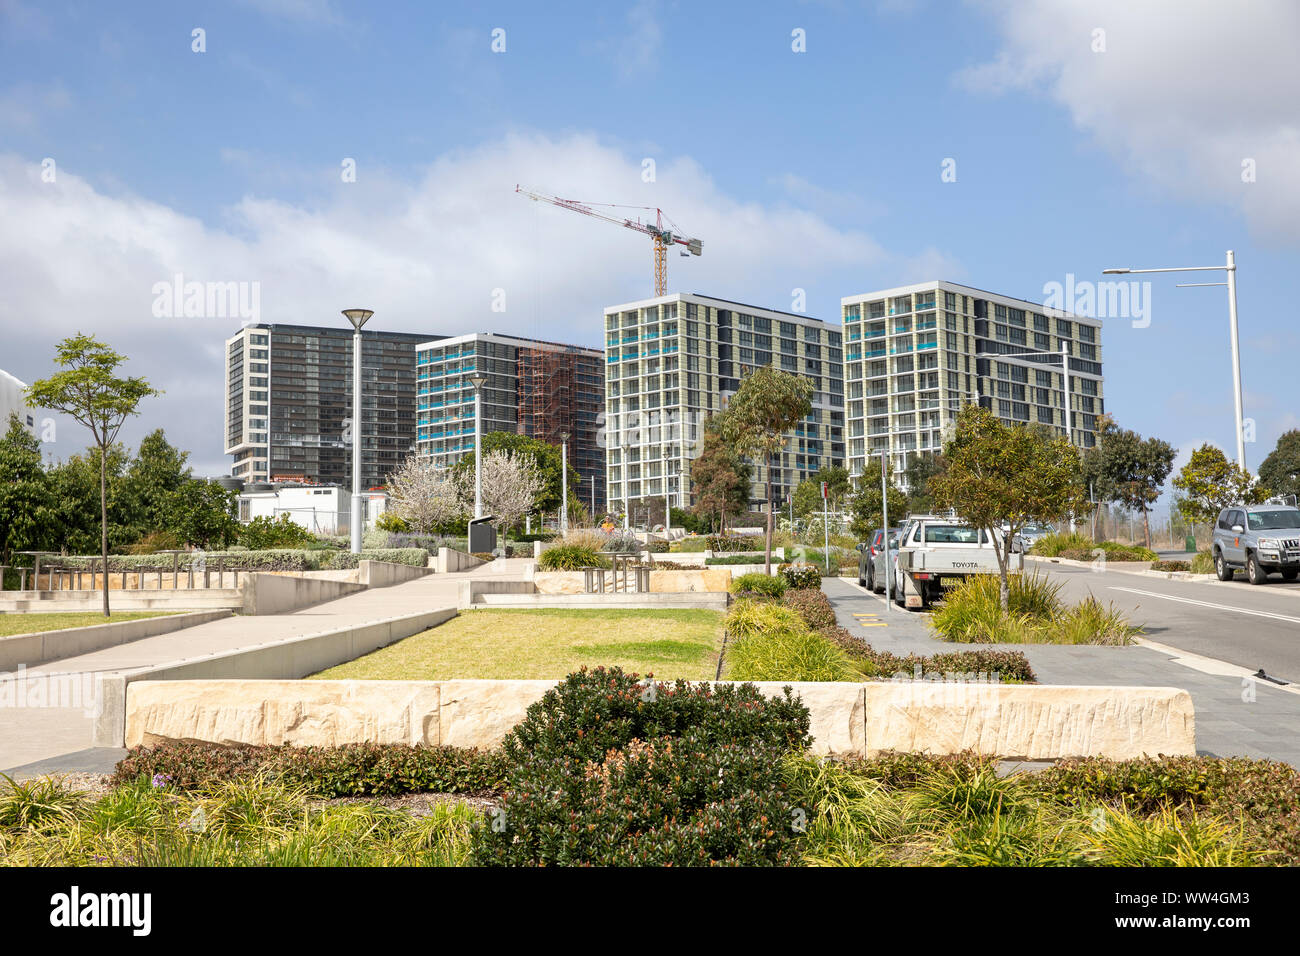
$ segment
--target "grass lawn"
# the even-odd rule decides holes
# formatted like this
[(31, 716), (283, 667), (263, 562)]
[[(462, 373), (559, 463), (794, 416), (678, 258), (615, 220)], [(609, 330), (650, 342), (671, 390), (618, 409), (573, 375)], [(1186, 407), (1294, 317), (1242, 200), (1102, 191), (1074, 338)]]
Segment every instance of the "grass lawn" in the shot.
[(44, 612), (17, 613), (0, 615), (0, 636), (8, 636), (126, 621), (174, 614), (180, 612), (168, 611), (141, 611), (137, 612), (117, 612), (106, 618), (99, 612), (54, 613)]
[(558, 679), (583, 666), (611, 665), (664, 679), (714, 679), (722, 630), (723, 612), (698, 609), (500, 609), (466, 611), (445, 624), (312, 676), (321, 679)]

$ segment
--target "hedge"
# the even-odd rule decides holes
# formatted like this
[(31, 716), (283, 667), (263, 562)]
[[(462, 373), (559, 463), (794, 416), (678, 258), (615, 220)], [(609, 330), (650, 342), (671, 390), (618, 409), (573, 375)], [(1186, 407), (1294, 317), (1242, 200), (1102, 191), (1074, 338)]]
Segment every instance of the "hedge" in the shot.
[(413, 792), (481, 794), (499, 791), (504, 783), (505, 764), (500, 752), (454, 748), (365, 743), (333, 747), (278, 745), (268, 746), (232, 745), (190, 741), (134, 748), (116, 766), (111, 783), (117, 787), (143, 776), (183, 791), (200, 790), (216, 783), (265, 775), (305, 789), (313, 796), (328, 798), (344, 796), (384, 796)]
[[(311, 549), (282, 549), (193, 552), (183, 554), (109, 555), (109, 572), (172, 571), (174, 557), (181, 571), (187, 570), (195, 560), (202, 557), (207, 570), (278, 571), (336, 570), (354, 568), (361, 559), (374, 560), (422, 567), (427, 565), (429, 553), (424, 548), (364, 549), (358, 557), (346, 551)], [(51, 557), (42, 559), (42, 568), (52, 565), (58, 568), (87, 571), (100, 568), (100, 558), (83, 556)]]

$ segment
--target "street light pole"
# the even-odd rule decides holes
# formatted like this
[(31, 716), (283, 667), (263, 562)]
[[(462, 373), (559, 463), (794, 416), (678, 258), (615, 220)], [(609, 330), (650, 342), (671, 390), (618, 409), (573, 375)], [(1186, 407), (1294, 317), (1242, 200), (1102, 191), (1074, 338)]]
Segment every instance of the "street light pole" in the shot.
[(624, 531), (630, 530), (630, 506), (629, 489), (630, 469), (629, 458), (631, 445), (625, 442), (621, 447), (622, 453), (622, 463), (624, 518)]
[(474, 392), (475, 420), (474, 444), (475, 460), (475, 488), (474, 515), (476, 519), (483, 517), (482, 491), (482, 449), (481, 445), (482, 431), (482, 406), (481, 395), (483, 386), (488, 377), (478, 370), (468, 378)]
[(373, 315), (373, 311), (365, 309), (349, 309), (342, 312), (354, 327), (353, 352), (353, 366), (352, 455), (352, 503), (350, 527), (350, 552), (358, 555), (362, 549), (365, 501), (361, 488), (362, 428), (362, 328)]
[(1241, 470), (1245, 470), (1243, 401), (1242, 394), (1237, 308), (1235, 255), (1233, 250), (1227, 250), (1224, 266), (1184, 267), (1145, 269), (1117, 268), (1101, 270), (1103, 274), (1133, 274), (1208, 271), (1226, 271), (1226, 281), (1213, 283), (1179, 283), (1178, 287), (1226, 286), (1228, 292), (1231, 348), (1232, 356), (1236, 429), (1237, 462)]

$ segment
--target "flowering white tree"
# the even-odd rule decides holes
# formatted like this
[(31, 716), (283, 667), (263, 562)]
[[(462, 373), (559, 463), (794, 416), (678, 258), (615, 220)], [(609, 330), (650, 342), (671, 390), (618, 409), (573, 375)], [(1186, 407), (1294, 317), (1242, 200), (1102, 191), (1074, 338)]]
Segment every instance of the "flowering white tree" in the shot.
[(449, 469), (435, 466), (432, 461), (412, 456), (407, 458), (399, 470), (390, 477), (388, 483), (392, 510), (417, 533), (430, 534), (440, 527), (461, 517), (465, 509)]
[[(545, 488), (545, 481), (532, 456), (504, 451), (492, 451), (484, 454), (481, 466), (482, 473), (481, 480), (484, 512), (495, 517), (498, 529), (502, 536), (524, 516), (535, 509), (537, 500)], [(466, 507), (472, 509), (474, 498), (474, 469), (467, 469), (461, 476), (461, 497)]]

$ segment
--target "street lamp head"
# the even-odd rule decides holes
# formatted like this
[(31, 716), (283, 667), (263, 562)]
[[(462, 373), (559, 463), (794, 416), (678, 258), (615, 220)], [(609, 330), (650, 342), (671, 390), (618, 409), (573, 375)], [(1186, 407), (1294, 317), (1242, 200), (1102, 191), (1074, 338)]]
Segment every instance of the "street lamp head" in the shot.
[(566, 430), (561, 432), (560, 437), (562, 442), (567, 442), (570, 437), (570, 433)]
[(469, 382), (477, 393), (483, 387), (487, 380), (488, 376), (481, 372), (476, 372), (468, 377)]
[(341, 312), (351, 323), (356, 331), (360, 331), (362, 327), (374, 314), (372, 310), (362, 309), (348, 309)]
[(1127, 274), (1131, 272), (1131, 269), (1127, 268), (1114, 268), (1110, 269), (1106, 269), (1102, 270), (1102, 274)]

